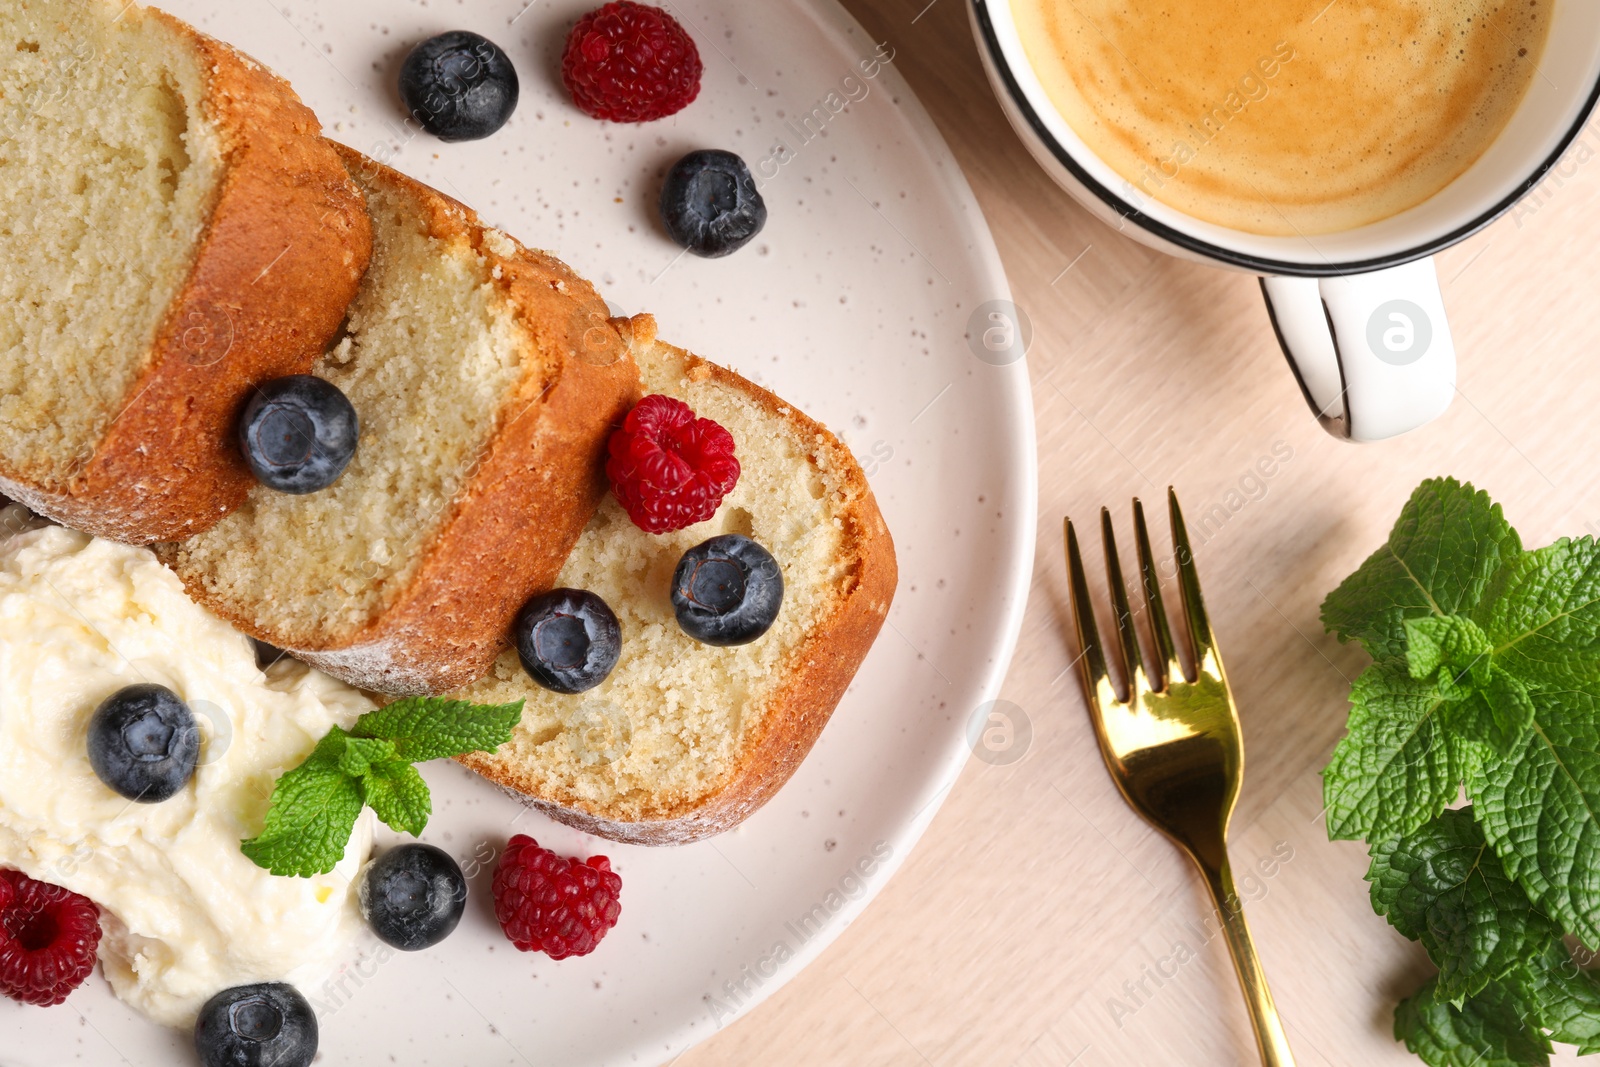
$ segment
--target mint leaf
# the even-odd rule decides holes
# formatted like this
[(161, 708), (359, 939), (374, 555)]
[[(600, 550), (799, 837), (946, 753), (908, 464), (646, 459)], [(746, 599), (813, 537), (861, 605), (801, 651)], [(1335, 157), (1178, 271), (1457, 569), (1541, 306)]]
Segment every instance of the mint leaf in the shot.
[[(1440, 719), (1456, 751), (1478, 751), (1474, 743), (1487, 747), (1500, 757), (1510, 756), (1522, 742), (1531, 723), (1531, 706), (1525, 690), (1510, 675), (1497, 674), (1491, 681), (1491, 688), (1487, 693), (1473, 695), (1464, 700), (1443, 703), (1439, 713)], [(1493, 701), (1488, 692), (1497, 694)], [(1500, 686), (1510, 687), (1500, 692)]]
[(1527, 681), (1559, 685), (1585, 686), (1600, 683), (1600, 545), (1588, 538), (1562, 541), (1523, 556), (1509, 569), (1488, 614), (1488, 634), (1495, 647), (1497, 662), (1506, 670)]
[(1481, 992), (1489, 983), (1515, 971), (1561, 937), (1561, 931), (1531, 905), (1525, 893), (1508, 876), (1469, 809), (1447, 811), (1410, 834), (1373, 848), (1369, 875), (1373, 908), (1406, 937), (1420, 941), (1441, 973), (1437, 979), (1438, 994), (1451, 1002)]
[(1406, 661), (1412, 677), (1419, 679), (1435, 679), (1445, 700), (1463, 699), (1472, 692), (1487, 685), (1492, 667), (1491, 656), (1492, 647), (1488, 637), (1472, 620), (1463, 616), (1429, 616), (1424, 618), (1405, 620), (1404, 627), (1407, 640)]
[(425, 829), (431, 815), (431, 795), (424, 779), (413, 765), (402, 760), (373, 764), (362, 781), (367, 806), (391, 829), (417, 836)]
[(396, 759), (395, 745), (391, 741), (354, 737), (348, 737), (345, 743), (344, 750), (339, 759), (339, 768), (345, 773), (353, 777), (360, 777), (367, 774), (371, 765)]
[(1440, 710), (1441, 722), (1453, 736), (1489, 745), (1501, 756), (1509, 755), (1521, 742), (1532, 721), (1532, 707), (1525, 684), (1499, 667), (1492, 657), (1493, 647), (1487, 634), (1471, 619), (1461, 616), (1432, 616), (1405, 620), (1407, 669), (1415, 679), (1432, 681), (1445, 707)]
[(523, 701), (502, 705), (479, 705), (457, 700), (412, 697), (401, 699), (362, 716), (351, 732), (356, 737), (393, 741), (398, 758), (411, 762), (423, 762), (481, 751), (491, 752), (508, 742), (521, 718)]
[(1600, 944), (1600, 729), (1600, 706), (1594, 696), (1579, 691), (1537, 689), (1530, 692), (1534, 720), (1521, 747), (1508, 758), (1483, 761), (1468, 769), (1467, 789), (1487, 839), (1501, 858), (1506, 870), (1545, 913), (1588, 944)]
[(1433, 615), (1470, 615), (1503, 565), (1521, 555), (1521, 542), (1487, 494), (1449, 478), (1426, 481), (1411, 496), (1386, 543), (1323, 602), (1323, 624), (1343, 641), (1359, 640), (1376, 659), (1406, 656), (1405, 620)]
[(1499, 1064), (1508, 1067), (1547, 1064), (1552, 1041), (1576, 1046), (1580, 1056), (1600, 1051), (1600, 980), (1578, 967), (1560, 940), (1551, 940), (1501, 980), (1487, 985), (1482, 992), (1456, 1006), (1434, 979), (1396, 1009), (1395, 1036), (1434, 1067), (1476, 1067)]
[(1507, 981), (1523, 1000), (1532, 1005), (1538, 1021), (1553, 1041), (1576, 1046), (1580, 1055), (1600, 1052), (1600, 981), (1579, 967), (1562, 943), (1553, 942)]
[(1329, 837), (1336, 839), (1383, 840), (1411, 832), (1443, 811), (1458, 795), (1466, 763), (1448, 737), (1438, 717), (1442, 703), (1432, 683), (1412, 678), (1404, 662), (1392, 660), (1374, 664), (1357, 679), (1352, 691), (1348, 733), (1335, 750), (1323, 778)]
[(1490, 743), (1502, 757), (1510, 756), (1526, 737), (1534, 722), (1535, 708), (1527, 687), (1515, 677), (1496, 668), (1484, 696), (1493, 716), (1492, 725), (1478, 736)]
[(241, 843), (245, 856), (276, 875), (306, 877), (331, 871), (343, 856), (353, 827), (364, 806), (371, 806), (380, 819), (396, 830), (420, 835), (431, 815), (431, 795), (412, 763), (496, 748), (508, 741), (521, 716), (522, 704), (480, 705), (441, 698), (406, 698), (360, 717), (350, 732), (334, 726), (301, 765), (280, 777), (271, 798), (261, 834)]
[(1527, 1021), (1531, 1008), (1503, 985), (1489, 985), (1481, 995), (1467, 999), (1459, 1009), (1440, 993), (1436, 980), (1430, 980), (1415, 995), (1402, 1001), (1395, 1011), (1394, 1036), (1432, 1067), (1547, 1067), (1551, 1050), (1550, 1041)]
[(280, 777), (273, 792), (261, 834), (241, 844), (245, 856), (275, 875), (309, 877), (330, 872), (342, 858), (351, 833), (364, 803), (358, 781), (343, 772), (338, 765), (349, 735), (335, 726), (301, 765)]
[(1445, 705), (1439, 712), (1441, 721), (1452, 736), (1489, 745), (1501, 756), (1509, 755), (1521, 742), (1532, 721), (1532, 707), (1525, 685), (1496, 665), (1489, 636), (1472, 620), (1463, 616), (1432, 616), (1405, 620), (1407, 669), (1415, 679), (1432, 681)]

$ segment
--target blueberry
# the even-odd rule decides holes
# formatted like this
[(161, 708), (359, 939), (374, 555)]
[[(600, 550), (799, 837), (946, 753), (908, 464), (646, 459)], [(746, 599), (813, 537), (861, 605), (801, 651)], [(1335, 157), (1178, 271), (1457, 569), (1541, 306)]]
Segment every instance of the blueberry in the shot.
[(353, 406), (337, 387), (326, 381), (306, 374), (274, 379), (259, 386), (246, 404), (239, 425), (240, 447), (260, 483), (274, 490), (299, 495), (316, 492), (336, 482), (355, 454), (360, 425)]
[(747, 165), (738, 155), (720, 150), (700, 150), (683, 157), (669, 171), (662, 190), (661, 211), (666, 230), (675, 242), (702, 257), (713, 258), (725, 256), (743, 247), (759, 233), (766, 223), (767, 211)]
[(465, 31), (453, 31), (431, 38), (412, 51), (402, 67), (399, 88), (405, 107), (427, 131), (447, 142), (477, 140), (493, 134), (503, 126), (515, 110), (519, 97), (519, 81), (511, 60), (499, 46), (479, 35)]
[(774, 557), (757, 542), (739, 535), (716, 536), (685, 552), (674, 573), (671, 598), (680, 627), (699, 642), (717, 646), (732, 646), (752, 642), (768, 631), (780, 612), (784, 590), (782, 573)]
[(386, 852), (368, 866), (360, 884), (359, 895), (362, 914), (377, 937), (391, 946), (404, 951), (418, 951), (439, 944), (454, 931), (464, 913), (468, 888), (461, 869), (446, 852), (426, 844), (404, 844)]
[(203, 1067), (307, 1067), (316, 1056), (319, 1040), (318, 1022), (310, 1005), (298, 991), (285, 983), (266, 983), (230, 988), (211, 998), (201, 1010), (194, 1031), (194, 1045)]
[(111, 695), (97, 707), (88, 725), (88, 755), (95, 773), (108, 787), (127, 799), (145, 803), (166, 801), (182, 790), (193, 775), (199, 761), (201, 736), (193, 713), (171, 690), (156, 684), (134, 684)]
[(519, 613), (514, 626), (515, 643), (523, 666), (532, 679), (545, 688), (562, 694), (577, 694), (597, 686), (607, 678), (620, 658), (621, 630), (617, 618), (603, 599), (587, 591), (558, 588), (532, 598)]

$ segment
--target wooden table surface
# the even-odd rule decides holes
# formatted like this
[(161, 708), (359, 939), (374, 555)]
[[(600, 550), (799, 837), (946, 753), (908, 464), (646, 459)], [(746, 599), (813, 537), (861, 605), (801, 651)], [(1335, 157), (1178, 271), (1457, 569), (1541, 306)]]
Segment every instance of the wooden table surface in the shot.
[(1029, 361), (1039, 433), (1039, 548), (1022, 639), (1002, 695), (1025, 710), (1035, 733), (1025, 759), (1004, 767), (973, 760), (922, 842), (864, 916), (791, 985), (678, 1060), (681, 1067), (824, 1065), (1208, 1066), (1258, 1063), (1225, 948), (1201, 927), (1211, 908), (1187, 861), (1124, 807), (1101, 765), (1071, 664), (1059, 523), (1112, 504), (1126, 539), (1128, 498), (1177, 487), (1192, 518), (1220, 504), (1224, 514), (1195, 551), (1244, 722), (1249, 767), (1230, 842), (1236, 869), (1264, 863), (1244, 889), (1257, 942), (1301, 1066), (1419, 1064), (1390, 1037), (1391, 1008), (1431, 973), (1422, 949), (1395, 934), (1368, 904), (1363, 846), (1326, 840), (1318, 775), (1344, 728), (1348, 687), (1366, 658), (1321, 632), (1320, 599), (1382, 541), (1408, 493), (1424, 477), (1451, 473), (1491, 492), (1530, 546), (1600, 530), (1600, 374), (1595, 374), (1595, 246), (1600, 240), (1600, 166), (1585, 166), (1600, 141), (1594, 130), (1525, 206), (1438, 260), (1461, 362), (1458, 400), (1440, 422), (1394, 443), (1356, 447), (1327, 438), (1310, 417), (1276, 347), (1254, 278), (1166, 258), (1097, 223), (1050, 182), (1014, 137), (986, 84), (960, 0), (845, 0), (920, 95), (968, 175), (992, 227), (1019, 303), (1036, 327)]

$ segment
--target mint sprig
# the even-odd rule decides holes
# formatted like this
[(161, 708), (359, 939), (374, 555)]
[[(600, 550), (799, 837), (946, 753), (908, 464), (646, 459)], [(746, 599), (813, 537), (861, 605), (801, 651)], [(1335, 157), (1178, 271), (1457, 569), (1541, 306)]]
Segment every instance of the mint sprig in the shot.
[(331, 872), (343, 856), (355, 824), (365, 806), (393, 830), (418, 836), (431, 817), (431, 795), (414, 763), (491, 750), (509, 742), (522, 713), (523, 701), (502, 705), (479, 705), (441, 698), (404, 698), (360, 717), (349, 731), (334, 726), (300, 765), (281, 776), (275, 785), (261, 834), (240, 844), (244, 854), (259, 866), (278, 876), (310, 877)]
[[(1526, 1067), (1548, 1063), (1553, 1041), (1600, 1052), (1600, 981), (1574, 963), (1562, 935), (1600, 946), (1600, 545), (1587, 537), (1528, 552), (1489, 496), (1450, 478), (1426, 481), (1408, 501), (1388, 540), (1323, 605), (1323, 621), (1341, 640), (1361, 642), (1375, 661), (1352, 687), (1349, 729), (1323, 774), (1330, 837), (1369, 842), (1373, 906), (1401, 933), (1421, 942), (1441, 974), (1396, 1008), (1395, 1035), (1432, 1067)], [(1471, 806), (1448, 811), (1464, 789)]]

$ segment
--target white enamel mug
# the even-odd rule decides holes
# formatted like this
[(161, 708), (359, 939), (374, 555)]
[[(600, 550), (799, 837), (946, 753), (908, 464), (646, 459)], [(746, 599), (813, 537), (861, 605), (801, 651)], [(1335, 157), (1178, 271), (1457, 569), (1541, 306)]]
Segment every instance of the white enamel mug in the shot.
[(1107, 224), (1165, 253), (1261, 276), (1262, 290), (1281, 346), (1313, 412), (1331, 434), (1357, 442), (1380, 441), (1416, 429), (1444, 413), (1455, 394), (1456, 354), (1431, 256), (1486, 227), (1536, 187), (1583, 130), (1600, 96), (1600, 1), (1555, 0), (1548, 45), (1527, 94), (1501, 134), (1473, 166), (1432, 198), (1403, 213), (1356, 229), (1311, 237), (1259, 235), (1209, 223), (1152, 199), (1088, 149), (1054, 107), (1027, 59), (1008, 0), (970, 0), (970, 14), (983, 63), (1008, 119), (1041, 165), (1076, 199)]

